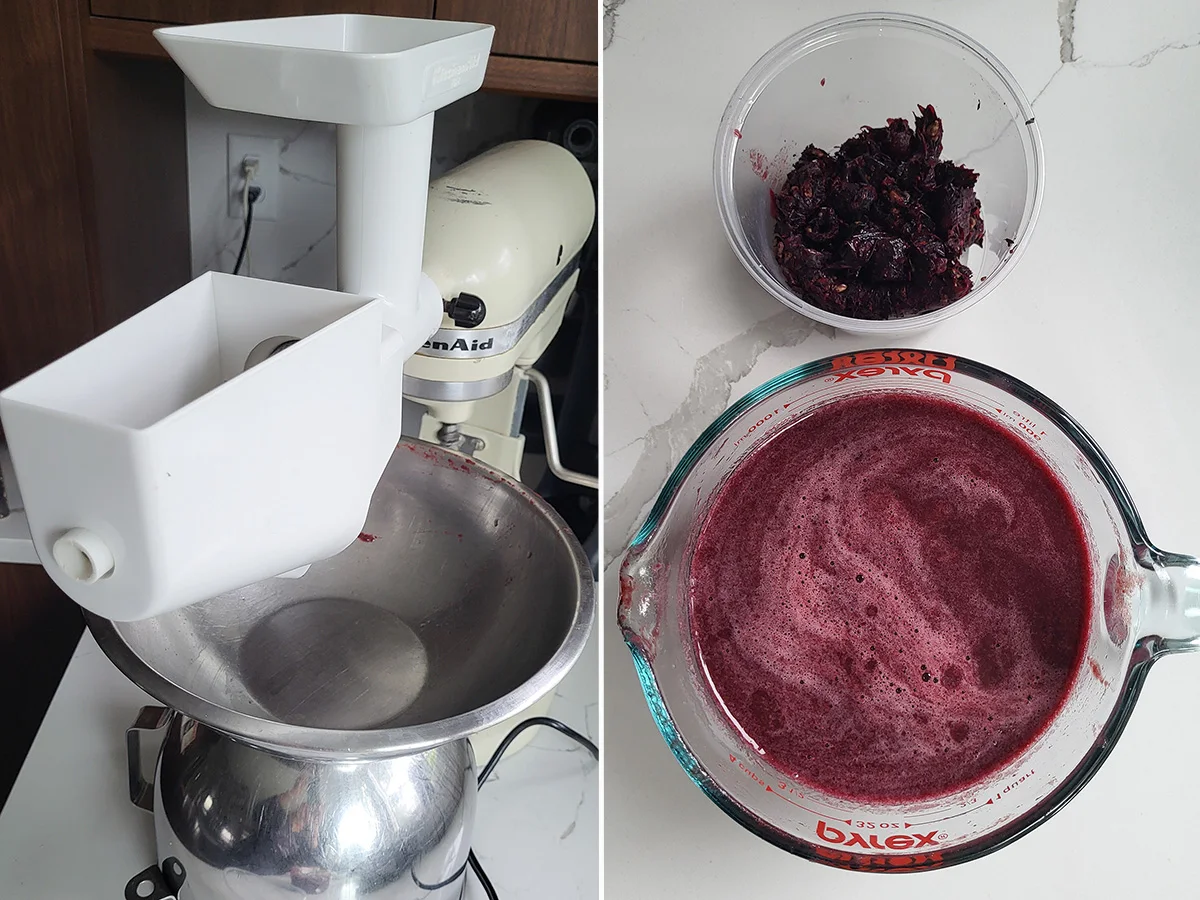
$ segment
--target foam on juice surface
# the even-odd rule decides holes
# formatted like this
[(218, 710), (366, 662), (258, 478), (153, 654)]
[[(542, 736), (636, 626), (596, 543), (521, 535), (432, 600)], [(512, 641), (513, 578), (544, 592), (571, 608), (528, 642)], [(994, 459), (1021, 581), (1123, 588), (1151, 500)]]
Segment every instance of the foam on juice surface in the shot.
[(779, 770), (832, 795), (871, 802), (911, 801), (950, 793), (970, 785), (1014, 758), (1038, 737), (1063, 703), (1084, 649), (1091, 583), (1083, 526), (1065, 490), (1054, 474), (1021, 439), (974, 411), (934, 398), (882, 392), (836, 401), (784, 430), (745, 460), (723, 486), (710, 509), (693, 551), (690, 588), (693, 636), (712, 687), (735, 724)]

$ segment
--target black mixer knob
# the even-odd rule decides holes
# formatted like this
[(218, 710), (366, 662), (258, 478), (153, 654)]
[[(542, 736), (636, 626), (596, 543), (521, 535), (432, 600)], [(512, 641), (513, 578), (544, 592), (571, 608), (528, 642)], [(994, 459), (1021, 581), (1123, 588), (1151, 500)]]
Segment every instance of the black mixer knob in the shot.
[(458, 327), (465, 328), (474, 328), (482, 324), (486, 315), (486, 305), (482, 299), (474, 295), (463, 293), (457, 297), (447, 302), (445, 306), (445, 312)]

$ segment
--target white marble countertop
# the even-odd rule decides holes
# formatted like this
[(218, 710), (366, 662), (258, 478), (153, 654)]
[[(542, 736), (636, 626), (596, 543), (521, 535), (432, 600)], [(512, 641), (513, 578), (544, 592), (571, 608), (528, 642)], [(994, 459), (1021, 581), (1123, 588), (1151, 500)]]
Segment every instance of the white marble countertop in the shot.
[(1175, 657), (1156, 665), (1125, 735), (1092, 783), (1054, 819), (1005, 850), (971, 864), (925, 875), (883, 879), (813, 865), (771, 847), (728, 819), (695, 788), (670, 754), (652, 722), (614, 621), (616, 560), (676, 462), (702, 430), (733, 401), (770, 377), (805, 362), (872, 342), (815, 326), (772, 301), (739, 266), (721, 231), (711, 185), (712, 147), (722, 110), (745, 71), (782, 37), (829, 16), (862, 8), (900, 10), (941, 20), (979, 39), (1009, 67), (1035, 105), (1047, 162), (1045, 199), (1039, 223), (1021, 264), (991, 296), (962, 316), (908, 341), (990, 363), (1036, 386), (1067, 408), (1103, 446), (1126, 482), (1156, 544), (1174, 551), (1200, 553), (1200, 414), (1200, 299), (1190, 258), (1200, 242), (1200, 118), (1194, 110), (1200, 83), (1200, 4), (1185, 0), (1133, 4), (1078, 0), (1001, 0), (849, 3), (830, 0), (609, 0), (604, 58), (605, 398), (605, 895), (633, 900), (678, 896), (708, 900), (763, 897), (917, 898), (1127, 897), (1152, 889), (1163, 896), (1194, 896), (1200, 784), (1190, 769), (1200, 738), (1200, 658)]
[[(124, 733), (142, 705), (157, 703), (117, 671), (88, 633), (84, 633), (0, 817), (0, 897), (24, 900), (106, 900), (122, 897), (126, 881), (155, 861), (153, 818), (129, 801)], [(545, 728), (528, 746), (503, 759), (479, 796), (473, 847), (502, 900), (598, 900), (599, 791), (597, 766), (581, 747)], [(560, 684), (549, 714), (593, 738), (597, 739), (598, 643), (595, 631), (578, 663)], [(484, 900), (484, 894), (472, 874), (463, 900)]]

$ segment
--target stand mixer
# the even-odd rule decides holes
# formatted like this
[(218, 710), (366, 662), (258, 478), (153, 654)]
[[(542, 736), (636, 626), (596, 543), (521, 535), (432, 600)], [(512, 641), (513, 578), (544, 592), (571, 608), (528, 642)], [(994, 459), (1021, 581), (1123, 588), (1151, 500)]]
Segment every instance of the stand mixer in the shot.
[[(520, 427), (529, 382), (546, 390), (545, 379), (532, 367), (556, 335), (579, 276), (580, 255), (595, 219), (595, 201), (589, 177), (574, 156), (562, 147), (542, 141), (517, 141), (493, 148), (431, 183), (426, 220), (424, 270), (440, 290), (445, 310), (442, 325), (404, 366), (404, 394), (425, 408), (419, 436), (481, 460), (519, 479), (524, 443)], [(596, 478), (567, 471), (559, 464), (550, 405), (541, 403), (549, 467), (564, 480), (596, 488)]]
[[(97, 641), (120, 670), (167, 706), (146, 709), (129, 733), (132, 799), (154, 812), (159, 862), (172, 896), (205, 900), (275, 896), (449, 900), (462, 895), (475, 803), (473, 736), (507, 722), (548, 696), (580, 655), (594, 619), (593, 579), (579, 543), (545, 501), (506, 474), (520, 469), (521, 438), (490, 417), (525, 367), (537, 359), (560, 323), (595, 208), (589, 183), (567, 151), (534, 141), (498, 148), (429, 186), (433, 111), (480, 88), (494, 30), (487, 25), (355, 15), (328, 15), (159, 29), (155, 35), (210, 104), (231, 110), (337, 124), (338, 291), (330, 291), (209, 272), (0, 394), (0, 412), (12, 459), (0, 458), (0, 562), (39, 563), (81, 608)], [(400, 440), (404, 394), (427, 405), (443, 445)], [(142, 772), (137, 746), (146, 731), (164, 732), (155, 771)], [(500, 467), (462, 457), (489, 444)]]
[[(423, 269), (440, 290), (444, 312), (441, 326), (404, 366), (404, 397), (423, 406), (419, 438), (473, 458), (520, 480), (525, 438), (520, 429), (529, 383), (538, 391), (549, 468), (561, 479), (596, 489), (596, 478), (564, 469), (559, 460), (548, 382), (533, 366), (556, 335), (580, 274), (580, 255), (595, 220), (595, 198), (590, 180), (579, 161), (565, 148), (548, 142), (529, 140), (504, 143), (460, 165), (429, 184)], [(471, 736), (476, 758), (488, 758), (516, 722), (514, 718)], [(545, 716), (554, 698), (548, 694), (524, 712), (524, 716)], [(525, 747), (535, 734), (527, 730), (510, 744), (510, 753)]]

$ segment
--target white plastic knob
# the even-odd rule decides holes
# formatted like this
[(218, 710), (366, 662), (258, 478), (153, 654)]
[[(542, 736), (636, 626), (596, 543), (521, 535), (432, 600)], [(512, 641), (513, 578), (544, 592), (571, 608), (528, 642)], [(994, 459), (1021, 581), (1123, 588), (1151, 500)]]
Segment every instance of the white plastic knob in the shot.
[(93, 584), (108, 574), (114, 569), (114, 559), (111, 551), (100, 537), (85, 529), (73, 528), (60, 537), (54, 544), (52, 548), (53, 557), (61, 569), (72, 579), (87, 584)]

